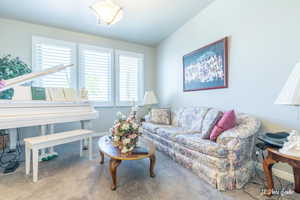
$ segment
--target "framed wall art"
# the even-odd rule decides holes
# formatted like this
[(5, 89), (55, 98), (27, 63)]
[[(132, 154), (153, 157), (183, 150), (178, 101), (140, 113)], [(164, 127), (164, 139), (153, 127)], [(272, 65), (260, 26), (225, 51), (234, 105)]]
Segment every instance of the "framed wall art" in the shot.
[(226, 37), (222, 39), (205, 46), (184, 56), (183, 59), (183, 92), (193, 91), (213, 89), (226, 88), (228, 87), (228, 38)]

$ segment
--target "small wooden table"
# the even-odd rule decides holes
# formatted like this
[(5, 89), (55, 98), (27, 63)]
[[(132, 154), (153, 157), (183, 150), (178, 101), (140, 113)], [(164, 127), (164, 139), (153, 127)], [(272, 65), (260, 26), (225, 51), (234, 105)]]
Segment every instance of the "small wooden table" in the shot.
[(127, 155), (121, 154), (119, 149), (113, 146), (112, 142), (111, 141), (108, 136), (104, 136), (100, 138), (98, 142), (100, 155), (101, 161), (100, 159), (100, 164), (104, 164), (104, 155), (110, 157), (109, 167), (112, 178), (112, 183), (111, 188), (112, 190), (116, 190), (117, 184), (117, 177), (116, 179), (117, 168), (120, 164), (122, 160), (138, 160), (148, 158), (150, 159), (150, 177), (155, 177), (154, 168), (156, 160), (155, 153), (156, 149), (154, 144), (149, 142), (146, 146), (146, 149), (147, 147), (149, 153), (147, 154), (137, 154)]
[(274, 185), (272, 175), (272, 167), (275, 163), (279, 162), (283, 162), (287, 163), (293, 167), (295, 186), (294, 190), (296, 193), (300, 193), (300, 157), (295, 157), (283, 154), (278, 152), (278, 150), (273, 148), (267, 148), (268, 155), (266, 159), (263, 161), (263, 165), (265, 176), (266, 174), (268, 190), (266, 194), (267, 196), (271, 196)]

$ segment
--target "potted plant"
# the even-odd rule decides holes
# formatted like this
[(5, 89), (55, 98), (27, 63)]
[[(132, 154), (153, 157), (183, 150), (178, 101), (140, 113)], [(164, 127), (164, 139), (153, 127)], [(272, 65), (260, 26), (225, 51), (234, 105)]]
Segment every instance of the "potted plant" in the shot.
[[(2, 80), (6, 80), (14, 78), (32, 72), (31, 68), (29, 68), (27, 64), (20, 60), (18, 56), (14, 58), (9, 54), (1, 57), (0, 57), (0, 87), (3, 86), (3, 81), (1, 81)], [(13, 89), (9, 89), (0, 93), (0, 99), (12, 99), (13, 93)]]

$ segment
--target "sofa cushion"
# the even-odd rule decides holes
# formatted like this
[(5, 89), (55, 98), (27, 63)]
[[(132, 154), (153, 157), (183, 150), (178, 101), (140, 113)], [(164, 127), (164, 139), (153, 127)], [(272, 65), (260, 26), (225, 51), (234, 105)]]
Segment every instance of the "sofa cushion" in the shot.
[(180, 127), (181, 125), (181, 117), (184, 110), (184, 108), (174, 108), (176, 109), (172, 109), (171, 114), (171, 123), (173, 126), (177, 126)]
[(228, 155), (228, 151), (225, 147), (221, 145), (216, 143), (209, 140), (201, 139), (201, 134), (188, 134), (184, 135), (178, 135), (174, 138), (177, 143), (182, 145), (189, 149), (200, 152), (201, 153), (212, 156), (222, 158), (226, 157)]
[(199, 108), (186, 108), (182, 114), (181, 119), (181, 127), (195, 131), (200, 132), (202, 128), (203, 122), (203, 120), (209, 109), (210, 108), (201, 107)]
[(186, 108), (174, 109), (172, 113), (172, 125), (189, 129), (200, 132), (202, 128), (202, 122), (205, 116), (209, 109), (210, 108), (204, 107), (190, 107)]
[(191, 134), (196, 132), (193, 132), (187, 129), (180, 127), (171, 126), (171, 127), (158, 128), (156, 131), (156, 134), (163, 138), (168, 139), (174, 141), (175, 141), (175, 137), (178, 135), (187, 134)]
[(201, 138), (204, 139), (209, 139), (210, 137), (211, 132), (216, 123), (217, 123), (224, 113), (219, 110), (213, 108), (208, 111), (203, 120), (202, 130), (201, 131), (202, 135)]
[(150, 121), (153, 123), (159, 124), (170, 125), (171, 121), (171, 114), (169, 109), (152, 109), (151, 112), (151, 117)]
[(146, 122), (145, 122), (142, 124), (142, 128), (143, 128), (149, 131), (154, 133), (154, 131), (155, 133), (157, 129), (160, 128), (173, 127), (169, 125), (154, 124), (156, 123)]

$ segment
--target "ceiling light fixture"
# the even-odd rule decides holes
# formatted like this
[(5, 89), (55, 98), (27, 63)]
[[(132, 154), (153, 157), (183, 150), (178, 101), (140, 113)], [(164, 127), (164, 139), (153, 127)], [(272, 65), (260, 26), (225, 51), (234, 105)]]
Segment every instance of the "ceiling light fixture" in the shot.
[(103, 25), (111, 25), (116, 23), (121, 20), (123, 16), (123, 12), (122, 8), (114, 3), (110, 0), (101, 0), (93, 3), (90, 7), (90, 9), (94, 12), (97, 17), (98, 24)]

